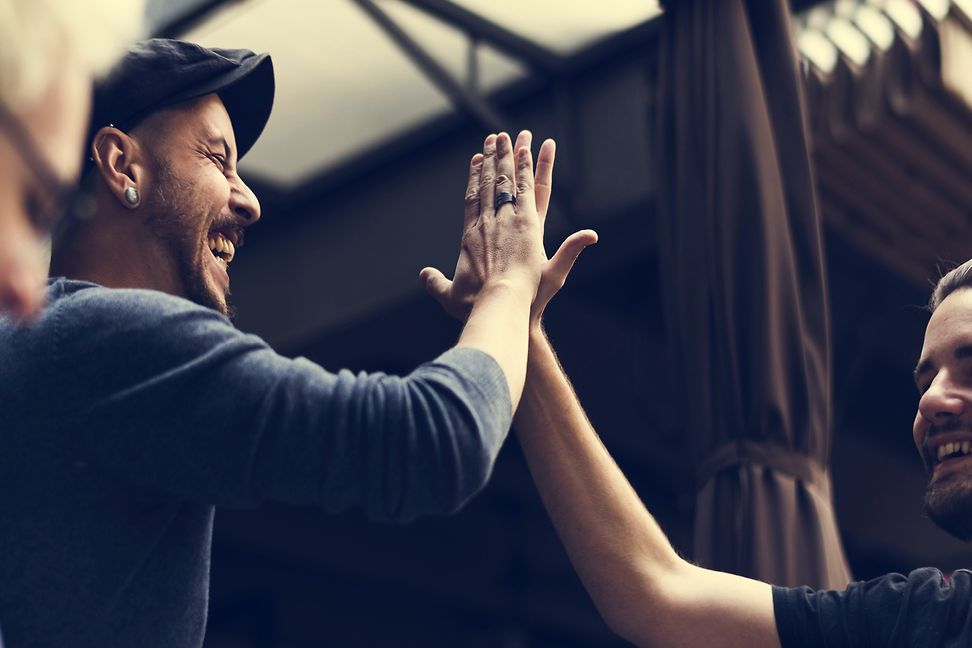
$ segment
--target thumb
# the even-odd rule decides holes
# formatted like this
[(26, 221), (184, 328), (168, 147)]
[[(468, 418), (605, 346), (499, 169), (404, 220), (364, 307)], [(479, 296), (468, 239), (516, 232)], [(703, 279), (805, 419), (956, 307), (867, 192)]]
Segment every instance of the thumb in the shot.
[(598, 236), (596, 232), (588, 229), (576, 232), (568, 237), (561, 245), (549, 262), (552, 274), (561, 281), (565, 280), (577, 258), (586, 247), (598, 242)]
[(420, 272), (420, 278), (429, 294), (441, 304), (448, 294), (453, 282), (446, 278), (442, 272), (435, 268), (431, 267), (425, 267)]

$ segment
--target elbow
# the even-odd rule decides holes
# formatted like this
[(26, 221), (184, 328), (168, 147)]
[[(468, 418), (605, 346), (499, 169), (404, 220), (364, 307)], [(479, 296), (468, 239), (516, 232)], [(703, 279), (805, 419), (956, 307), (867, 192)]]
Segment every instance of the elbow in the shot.
[(653, 637), (647, 630), (649, 623), (646, 619), (652, 615), (648, 612), (650, 603), (641, 597), (635, 597), (633, 601), (644, 601), (645, 607), (628, 603), (620, 605), (597, 605), (602, 618), (611, 631), (626, 641), (640, 648), (650, 648), (654, 646)]
[(495, 456), (490, 453), (470, 448), (467, 444), (458, 449), (431, 448), (422, 458), (420, 471), (400, 484), (399, 497), (390, 499), (395, 500), (397, 505), (385, 507), (379, 517), (398, 524), (408, 523), (419, 517), (437, 515), (451, 515), (457, 513), (485, 487), (491, 474)]
[(497, 436), (495, 431), (485, 429), (481, 422), (475, 421), (468, 417), (462, 417), (462, 422), (450, 425), (434, 434), (434, 448), (430, 450), (434, 458), (434, 475), (430, 475), (433, 486), (439, 496), (432, 499), (438, 502), (437, 510), (428, 512), (450, 515), (459, 511), (484, 489), (492, 474), (500, 444), (493, 441)]
[(656, 648), (687, 645), (682, 640), (682, 632), (686, 629), (679, 626), (685, 621), (684, 606), (686, 602), (680, 594), (683, 590), (679, 581), (682, 576), (676, 571), (670, 571), (656, 566), (652, 569), (633, 569), (623, 586), (619, 587), (617, 582), (603, 590), (604, 595), (594, 599), (599, 611), (610, 630), (632, 644), (641, 648)]
[(413, 413), (405, 433), (396, 435), (400, 453), (411, 458), (406, 464), (395, 469), (394, 476), (386, 475), (386, 482), (396, 483), (398, 495), (385, 501), (393, 505), (385, 509), (382, 516), (391, 521), (404, 523), (425, 515), (450, 515), (460, 510), (485, 487), (489, 480), (500, 448), (508, 430), (500, 429), (503, 421), (495, 421), (459, 395), (441, 388), (430, 390), (428, 384), (411, 384), (408, 409)]
[[(460, 510), (485, 488), (491, 476), (497, 454), (481, 443), (470, 443), (460, 463), (454, 479), (453, 495), (447, 513), (452, 514)], [(481, 437), (480, 433), (474, 436)]]
[(660, 622), (658, 614), (642, 610), (640, 614), (632, 609), (624, 612), (602, 613), (602, 617), (610, 630), (626, 641), (639, 648), (657, 648), (668, 647), (676, 645), (665, 638), (670, 636), (664, 627), (664, 622)]

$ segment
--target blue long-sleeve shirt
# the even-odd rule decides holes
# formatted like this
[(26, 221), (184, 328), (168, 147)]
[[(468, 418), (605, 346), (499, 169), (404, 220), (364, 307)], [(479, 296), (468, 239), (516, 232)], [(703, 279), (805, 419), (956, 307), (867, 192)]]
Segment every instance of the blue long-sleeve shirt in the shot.
[(249, 507), (267, 501), (317, 505), (330, 512), (361, 506), (375, 520), (407, 521), (419, 515), (454, 512), (485, 484), (512, 418), (508, 387), (499, 365), (488, 355), (472, 349), (453, 349), (403, 378), (378, 374), (330, 373), (308, 360), (282, 358), (258, 337), (239, 332), (220, 313), (152, 290), (114, 290), (62, 278), (51, 283), (48, 306), (34, 324), (17, 327), (0, 319), (0, 622), (7, 648), (27, 646), (201, 646), (205, 627), (214, 505)]

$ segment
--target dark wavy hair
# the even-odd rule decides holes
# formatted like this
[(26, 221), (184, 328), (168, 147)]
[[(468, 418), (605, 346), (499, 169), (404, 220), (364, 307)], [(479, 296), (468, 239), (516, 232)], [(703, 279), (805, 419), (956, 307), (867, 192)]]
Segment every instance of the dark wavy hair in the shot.
[(959, 289), (968, 288), (972, 288), (972, 259), (971, 259), (954, 268), (941, 277), (933, 290), (928, 303), (928, 308), (933, 313), (941, 303), (951, 294)]

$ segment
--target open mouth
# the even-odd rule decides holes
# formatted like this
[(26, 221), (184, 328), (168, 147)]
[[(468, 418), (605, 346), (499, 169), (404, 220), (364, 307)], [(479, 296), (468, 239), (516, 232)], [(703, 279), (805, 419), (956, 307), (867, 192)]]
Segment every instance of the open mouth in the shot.
[(972, 440), (966, 434), (961, 437), (949, 439), (934, 439), (927, 443), (925, 453), (926, 465), (935, 479), (957, 471), (966, 471), (972, 467), (972, 459), (968, 459), (972, 454)]
[(959, 441), (943, 443), (932, 450), (933, 456), (936, 460), (936, 463), (941, 463), (948, 460), (968, 456), (972, 451), (972, 441)]
[(224, 268), (232, 262), (235, 257), (237, 248), (242, 246), (242, 232), (234, 228), (232, 229), (215, 229), (209, 232), (208, 237), (208, 247), (215, 258), (220, 261)]

